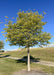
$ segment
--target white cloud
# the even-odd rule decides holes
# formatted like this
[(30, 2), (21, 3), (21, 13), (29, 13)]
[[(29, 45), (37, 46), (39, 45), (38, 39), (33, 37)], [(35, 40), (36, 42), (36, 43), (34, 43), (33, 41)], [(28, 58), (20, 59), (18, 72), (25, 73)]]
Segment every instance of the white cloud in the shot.
[(49, 47), (54, 47), (54, 44), (48, 44), (50, 45), (46, 45)]

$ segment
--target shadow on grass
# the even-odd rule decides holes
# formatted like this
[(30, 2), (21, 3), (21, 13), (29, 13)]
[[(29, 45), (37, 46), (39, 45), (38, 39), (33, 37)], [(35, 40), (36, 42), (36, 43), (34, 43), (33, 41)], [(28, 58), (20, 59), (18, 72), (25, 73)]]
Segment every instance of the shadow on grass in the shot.
[(7, 55), (3, 56), (0, 56), (0, 58), (10, 57), (9, 56), (11, 55)]
[[(28, 60), (27, 56), (24, 56), (23, 58), (16, 60), (16, 63), (25, 63), (27, 66), (27, 60)], [(30, 63), (35, 62), (39, 62), (40, 58), (35, 58), (32, 56), (30, 56)]]

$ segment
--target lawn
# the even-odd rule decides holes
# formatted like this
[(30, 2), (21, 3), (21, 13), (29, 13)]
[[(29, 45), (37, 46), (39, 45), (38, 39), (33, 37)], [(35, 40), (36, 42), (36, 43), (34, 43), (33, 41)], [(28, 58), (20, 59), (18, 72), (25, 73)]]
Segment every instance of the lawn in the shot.
[(0, 75), (11, 75), (13, 72), (21, 70), (26, 68), (26, 67), (25, 63), (17, 63), (17, 61), (15, 60), (4, 58), (0, 58)]
[[(4, 58), (0, 58), (0, 75), (12, 75), (13, 72), (16, 72), (20, 70), (25, 69), (27, 70), (27, 66), (26, 62), (22, 62), (17, 60), (10, 59), (3, 57)], [(34, 48), (36, 49), (31, 49), (30, 51), (31, 55), (35, 58), (40, 58), (40, 60), (53, 61), (54, 63), (54, 48), (40, 48), (38, 49)], [(45, 66), (40, 64), (35, 63), (31, 63), (31, 69), (35, 69), (43, 71), (47, 73), (50, 73), (48, 74), (50, 75), (51, 72), (52, 74), (53, 75), (54, 75), (54, 67)], [(21, 50), (23, 51), (14, 51), (8, 52), (0, 53), (0, 56), (9, 56), (23, 58), (25, 56), (27, 56), (27, 51), (25, 50)]]
[[(5, 58), (0, 58), (0, 75), (13, 75), (11, 74), (20, 70), (25, 69), (27, 70), (27, 66), (25, 62), (23, 62), (23, 63), (16, 60)], [(54, 67), (50, 67), (38, 64), (35, 63), (31, 63), (31, 69), (36, 70), (34, 69), (44, 71), (45, 72), (50, 74), (48, 75), (50, 75), (51, 72), (52, 74), (53, 75), (54, 75)]]
[[(54, 47), (52, 48), (35, 48), (30, 50), (31, 57), (32, 56), (35, 58), (39, 58), (41, 60), (49, 61), (53, 61), (54, 63)], [(3, 55), (9, 55), (9, 56), (23, 58), (21, 57), (27, 56), (27, 52), (25, 48), (24, 50), (20, 51), (12, 51), (3, 53)]]

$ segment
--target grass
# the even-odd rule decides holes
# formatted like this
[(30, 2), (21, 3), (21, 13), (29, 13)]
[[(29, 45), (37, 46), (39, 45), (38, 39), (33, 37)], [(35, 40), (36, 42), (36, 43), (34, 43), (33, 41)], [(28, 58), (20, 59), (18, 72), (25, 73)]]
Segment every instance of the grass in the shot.
[[(20, 61), (20, 62), (17, 60), (10, 59), (3, 57), (5, 58), (0, 58), (0, 75), (12, 75), (13, 72), (16, 72), (23, 69), (27, 69), (27, 64), (24, 62)], [(37, 49), (31, 49), (30, 51), (31, 55), (35, 58), (40, 58), (40, 60), (53, 61), (54, 63), (54, 48), (41, 48)], [(53, 75), (54, 75), (54, 67), (45, 66), (40, 64), (35, 63), (31, 63), (31, 69), (35, 69), (44, 71), (45, 72), (50, 74), (48, 75), (50, 75), (51, 72), (52, 74)], [(27, 51), (25, 50), (21, 50), (23, 51), (14, 51), (10, 52), (0, 53), (0, 56), (9, 56), (22, 58), (27, 55)]]
[[(17, 62), (16, 60), (4, 58), (0, 58), (0, 75), (12, 75), (12, 73), (16, 72), (23, 69), (27, 69), (27, 66), (25, 62), (21, 63), (23, 62)], [(32, 63), (31, 64), (31, 69), (35, 69), (33, 70), (37, 69), (35, 70), (40, 70), (44, 72), (49, 73), (49, 74), (52, 73), (52, 75), (54, 75), (54, 67), (50, 67), (38, 64)]]
[(54, 67), (51, 67), (39, 64), (33, 63), (31, 64), (31, 68), (40, 70), (44, 72), (49, 74), (50, 75), (50, 74), (53, 75), (54, 75)]
[(16, 60), (13, 60), (5, 58), (0, 58), (0, 75), (11, 75), (13, 72), (21, 70), (25, 68), (26, 68), (26, 64), (24, 63), (17, 63)]
[[(35, 58), (39, 58), (41, 60), (49, 61), (53, 61), (54, 63), (54, 48), (41, 48), (37, 49), (39, 48), (33, 48), (35, 49), (31, 49), (30, 52), (31, 56), (33, 56)], [(27, 56), (27, 51), (25, 50), (21, 50), (23, 51), (12, 51), (3, 53), (3, 55), (9, 55), (13, 57), (17, 57), (21, 58), (25, 56)]]

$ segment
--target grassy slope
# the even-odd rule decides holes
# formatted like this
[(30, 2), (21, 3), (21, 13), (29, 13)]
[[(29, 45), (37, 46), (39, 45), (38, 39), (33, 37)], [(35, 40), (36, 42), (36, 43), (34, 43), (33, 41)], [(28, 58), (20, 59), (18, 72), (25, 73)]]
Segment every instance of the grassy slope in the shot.
[[(20, 62), (16, 63), (18, 62), (15, 60), (4, 58), (0, 58), (0, 75), (11, 75), (13, 72), (18, 71), (23, 69), (27, 69), (27, 67), (26, 63), (22, 62), (24, 63)], [(33, 56), (37, 58), (37, 57), (41, 59), (41, 60), (45, 60), (54, 61), (54, 48), (48, 48), (44, 49), (34, 49), (30, 51), (32, 56)], [(48, 73), (53, 73), (53, 75), (54, 75), (54, 67), (50, 67), (46, 66), (33, 63), (31, 63), (31, 68), (36, 69), (42, 70)], [(25, 50), (21, 51), (16, 51), (3, 53), (3, 55), (8, 55), (16, 57), (22, 57), (27, 55), (27, 51)]]
[[(54, 61), (54, 48), (41, 48), (37, 49), (39, 48), (35, 48), (30, 50), (30, 54), (35, 58), (40, 58), (40, 60), (53, 61)], [(27, 56), (27, 51), (25, 50), (21, 50), (23, 51), (17, 51), (7, 52), (3, 54), (5, 55), (9, 55), (13, 57), (17, 57), (21, 58), (25, 56)]]

